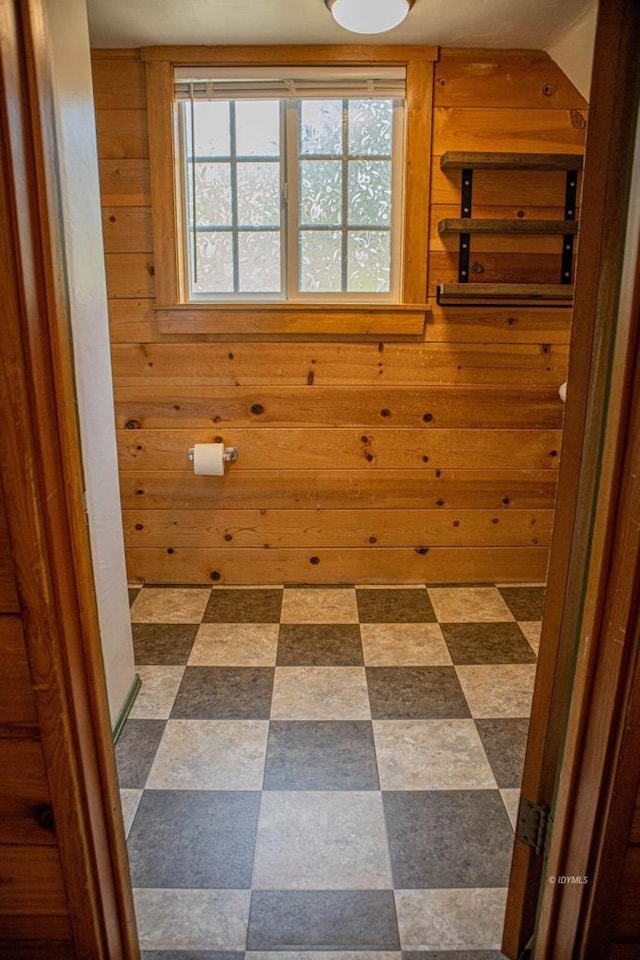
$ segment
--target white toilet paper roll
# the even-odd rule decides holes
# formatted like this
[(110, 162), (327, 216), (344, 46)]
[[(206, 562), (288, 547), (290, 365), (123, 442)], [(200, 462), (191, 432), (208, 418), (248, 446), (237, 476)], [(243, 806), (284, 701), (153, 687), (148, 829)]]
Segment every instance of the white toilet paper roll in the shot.
[(224, 443), (209, 443), (207, 444), (195, 444), (193, 462), (195, 475), (220, 476), (224, 475)]

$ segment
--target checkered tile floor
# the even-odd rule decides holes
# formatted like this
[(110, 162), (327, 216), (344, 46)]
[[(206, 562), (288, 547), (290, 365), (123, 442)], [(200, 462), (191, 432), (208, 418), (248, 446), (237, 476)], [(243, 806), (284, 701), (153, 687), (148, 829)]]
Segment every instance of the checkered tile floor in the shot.
[(131, 591), (136, 658), (143, 686), (116, 749), (140, 938), (145, 960), (279, 960), (313, 950), (315, 960), (437, 960), (494, 960), (498, 958), (512, 841), (542, 610), (543, 588), (530, 586), (253, 588), (148, 587)]

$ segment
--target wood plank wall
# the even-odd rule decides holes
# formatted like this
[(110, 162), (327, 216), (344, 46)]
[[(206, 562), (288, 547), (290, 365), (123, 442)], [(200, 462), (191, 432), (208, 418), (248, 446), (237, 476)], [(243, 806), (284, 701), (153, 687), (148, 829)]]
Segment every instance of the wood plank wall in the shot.
[(74, 956), (68, 907), (58, 845), (50, 815), (50, 795), (28, 663), (6, 519), (4, 501), (0, 487), (0, 648), (2, 652), (2, 669), (0, 673), (0, 956), (25, 958), (50, 956), (61, 960)]
[[(566, 375), (570, 321), (569, 309), (438, 308), (433, 299), (437, 282), (456, 279), (453, 242), (438, 235), (437, 220), (459, 214), (459, 176), (444, 176), (438, 158), (447, 150), (581, 152), (587, 105), (556, 65), (543, 52), (443, 50), (436, 66), (428, 297), (434, 309), (423, 342), (263, 341), (160, 334), (153, 310), (154, 285), (144, 71), (136, 51), (94, 51), (94, 75), (122, 493), (129, 576), (149, 582), (378, 582), (543, 580), (546, 572), (563, 412), (557, 392)], [(526, 218), (563, 216), (563, 174), (487, 172), (476, 176), (477, 215)], [(559, 276), (559, 238), (485, 238), (473, 244), (473, 274), (499, 280), (556, 281)], [(218, 438), (239, 448), (239, 458), (221, 479), (194, 477), (185, 458), (189, 445)]]

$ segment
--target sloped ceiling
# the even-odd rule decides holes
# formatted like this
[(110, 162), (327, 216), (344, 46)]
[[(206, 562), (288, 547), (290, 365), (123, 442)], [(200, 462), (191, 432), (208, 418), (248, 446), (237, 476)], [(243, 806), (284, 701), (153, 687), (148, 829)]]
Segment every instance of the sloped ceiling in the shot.
[(562, 36), (579, 17), (594, 4), (594, 0), (417, 0), (407, 20), (395, 30), (369, 38), (348, 33), (334, 23), (322, 0), (87, 0), (92, 47), (127, 47), (168, 44), (295, 44), (316, 43), (339, 44), (359, 42), (435, 44), (447, 46), (545, 49)]

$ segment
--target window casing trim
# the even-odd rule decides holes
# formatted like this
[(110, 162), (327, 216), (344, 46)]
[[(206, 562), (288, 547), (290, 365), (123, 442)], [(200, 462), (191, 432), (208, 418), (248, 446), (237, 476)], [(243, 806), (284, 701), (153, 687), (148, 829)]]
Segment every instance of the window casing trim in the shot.
[[(174, 145), (179, 132), (176, 113), (173, 108), (174, 64), (202, 65), (227, 63), (244, 67), (262, 63), (300, 63), (320, 65), (335, 63), (395, 63), (406, 68), (404, 189), (401, 240), (403, 254), (399, 293), (394, 304), (380, 299), (356, 301), (342, 294), (336, 295), (335, 306), (324, 294), (320, 302), (311, 295), (295, 302), (294, 307), (305, 310), (319, 303), (324, 313), (333, 311), (345, 321), (344, 333), (377, 333), (375, 317), (387, 316), (396, 308), (402, 335), (407, 332), (405, 307), (418, 308), (426, 318), (427, 280), (428, 219), (434, 54), (433, 48), (391, 47), (305, 47), (265, 48), (195, 48), (198, 56), (193, 56), (194, 48), (144, 48), (142, 54), (146, 64), (156, 297), (156, 309), (175, 333), (175, 323), (169, 323), (168, 316), (173, 310), (176, 323), (180, 316), (202, 317), (203, 332), (210, 332), (217, 313), (228, 313), (232, 304), (234, 317), (241, 325), (243, 308), (250, 331), (255, 333), (256, 319), (269, 314), (255, 309), (261, 304), (277, 308), (284, 335), (290, 332), (290, 311), (281, 309), (290, 301), (270, 301), (261, 294), (255, 302), (224, 301), (185, 304), (180, 297), (185, 259), (176, 203), (176, 184), (181, 176), (180, 163)], [(368, 315), (368, 322), (351, 322), (348, 317), (359, 315), (359, 308)], [(319, 332), (323, 321), (318, 314)]]

